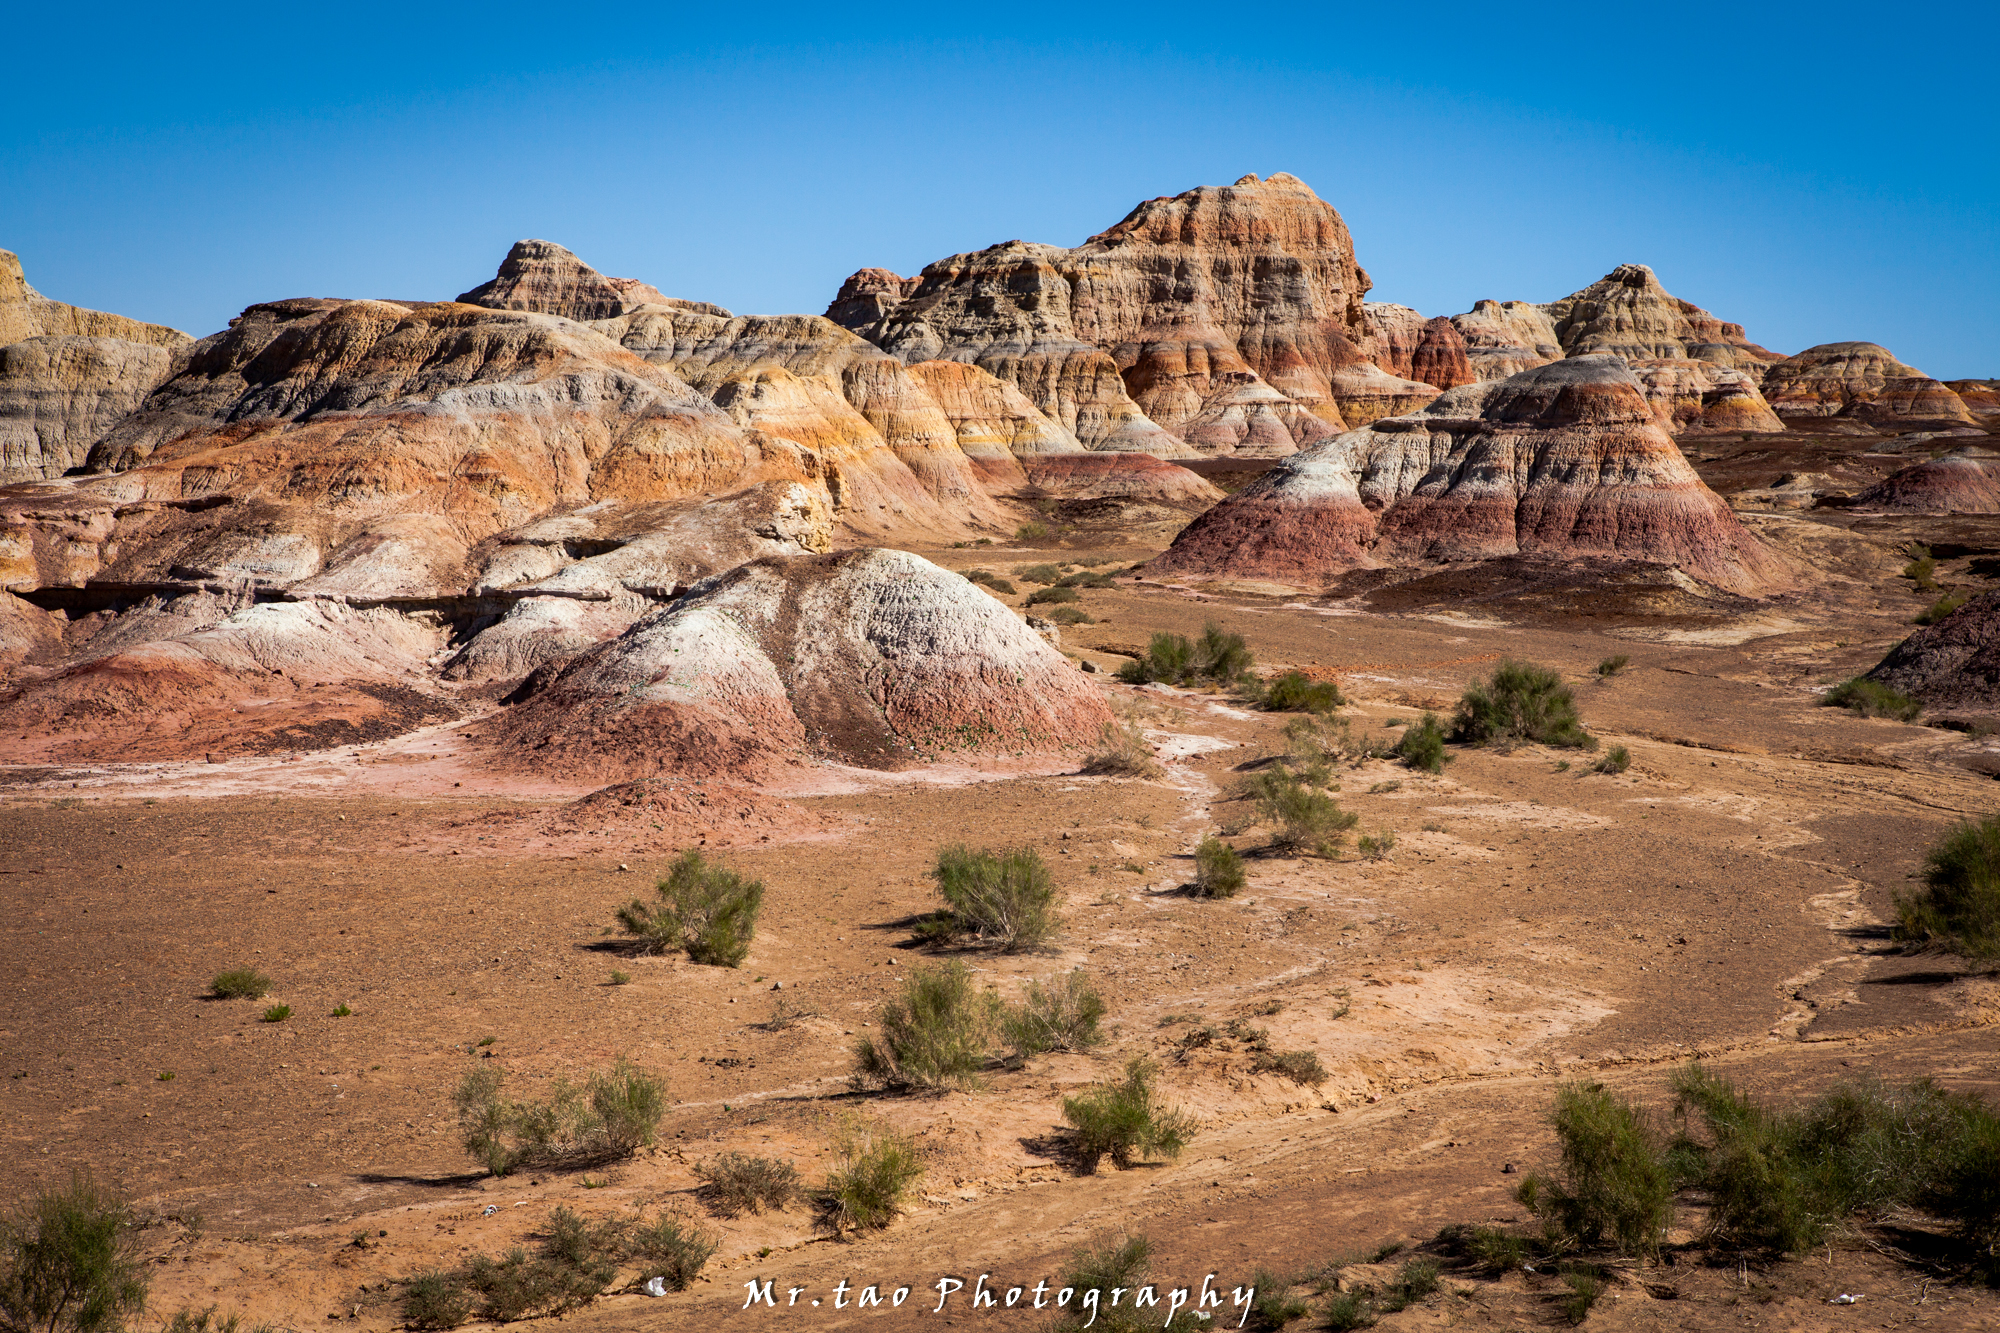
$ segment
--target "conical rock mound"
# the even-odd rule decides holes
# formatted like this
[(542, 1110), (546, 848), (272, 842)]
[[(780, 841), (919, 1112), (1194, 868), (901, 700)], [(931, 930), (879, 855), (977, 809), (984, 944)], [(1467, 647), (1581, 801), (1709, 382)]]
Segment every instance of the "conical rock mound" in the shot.
[(1868, 673), (1868, 678), (1912, 696), (1931, 708), (1962, 708), (1983, 711), (2000, 710), (2000, 593), (1985, 593), (1971, 599), (1949, 615), (1909, 636)]

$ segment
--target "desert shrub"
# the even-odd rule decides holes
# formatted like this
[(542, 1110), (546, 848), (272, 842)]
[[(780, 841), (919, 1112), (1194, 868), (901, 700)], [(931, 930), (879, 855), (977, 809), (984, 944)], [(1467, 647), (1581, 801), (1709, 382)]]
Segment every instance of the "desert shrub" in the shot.
[(1164, 770), (1154, 757), (1137, 720), (1128, 718), (1124, 723), (1106, 722), (1101, 735), (1099, 749), (1088, 758), (1081, 771), (1086, 775), (1155, 778), (1164, 776)]
[(641, 941), (642, 952), (657, 953), (680, 949), (695, 963), (739, 967), (749, 952), (764, 894), (764, 884), (706, 861), (699, 851), (690, 849), (677, 859), (666, 877), (656, 884), (657, 904), (636, 898), (617, 910), (619, 927)]
[(1135, 1159), (1176, 1158), (1197, 1129), (1196, 1121), (1178, 1110), (1168, 1110), (1158, 1105), (1153, 1084), (1158, 1069), (1143, 1057), (1135, 1057), (1126, 1064), (1123, 1079), (1099, 1084), (1063, 1102), (1064, 1119), (1076, 1130), (1074, 1147), (1079, 1171), (1092, 1175), (1106, 1155), (1121, 1169), (1130, 1166)]
[(518, 1102), (504, 1097), (505, 1072), (489, 1064), (480, 1064), (464, 1076), (454, 1094), (462, 1148), (498, 1177), (524, 1165), (577, 1166), (628, 1158), (651, 1142), (667, 1100), (663, 1081), (620, 1061), (611, 1071), (594, 1073), (583, 1088), (559, 1078), (544, 1101)]
[(1048, 619), (1060, 625), (1070, 626), (1096, 623), (1095, 618), (1078, 606), (1058, 606), (1048, 612)]
[(205, 1309), (197, 1311), (187, 1307), (177, 1310), (162, 1327), (161, 1333), (281, 1333), (273, 1325), (262, 1323), (246, 1325), (242, 1315), (236, 1311), (223, 1316), (217, 1306), (211, 1305)]
[(1374, 835), (1362, 835), (1357, 842), (1357, 849), (1364, 858), (1373, 861), (1387, 860), (1396, 845), (1396, 837), (1393, 831), (1384, 830)]
[(1622, 745), (1614, 745), (1592, 765), (1593, 771), (1608, 774), (1622, 773), (1628, 770), (1630, 765), (1630, 754), (1628, 748)]
[(997, 852), (954, 845), (941, 849), (931, 872), (946, 908), (927, 923), (922, 933), (933, 938), (969, 937), (1013, 953), (1045, 944), (1061, 924), (1054, 907), (1055, 888), (1050, 870), (1037, 851), (1027, 848)]
[(1075, 588), (1089, 588), (1093, 589), (1110, 588), (1115, 586), (1112, 576), (1107, 573), (1086, 569), (1069, 574), (1060, 580), (1060, 586)]
[(211, 981), (211, 992), (216, 998), (231, 999), (262, 999), (271, 987), (271, 979), (253, 968), (245, 967), (226, 970), (216, 974)]
[(1561, 1148), (1561, 1175), (1529, 1174), (1516, 1193), (1521, 1202), (1542, 1220), (1553, 1244), (1593, 1249), (1609, 1246), (1629, 1254), (1655, 1253), (1672, 1214), (1673, 1181), (1656, 1131), (1642, 1110), (1596, 1083), (1569, 1084), (1559, 1090), (1552, 1120)]
[(817, 1197), (822, 1223), (837, 1234), (845, 1230), (877, 1230), (887, 1227), (901, 1210), (909, 1192), (924, 1170), (913, 1141), (901, 1136), (851, 1131), (841, 1145), (838, 1162)]
[(806, 1020), (820, 1017), (820, 1011), (810, 1003), (781, 996), (774, 1002), (769, 1018), (750, 1026), (766, 1032), (778, 1032), (790, 1030)]
[[(1132, 1293), (1147, 1280), (1152, 1250), (1147, 1237), (1129, 1235), (1096, 1248), (1076, 1250), (1056, 1286), (1073, 1289), (1075, 1294), (1051, 1327), (1052, 1333), (1074, 1333), (1087, 1328), (1092, 1333), (1188, 1333), (1212, 1327), (1216, 1320), (1204, 1321), (1185, 1307), (1166, 1323), (1156, 1308), (1136, 1308)], [(1113, 1297), (1122, 1288), (1124, 1295)]]
[(641, 1283), (658, 1276), (667, 1290), (682, 1291), (691, 1285), (719, 1246), (716, 1238), (694, 1226), (686, 1217), (672, 1213), (663, 1213), (651, 1223), (640, 1224), (634, 1229), (628, 1249), (629, 1257), (638, 1262)]
[(1593, 1266), (1578, 1265), (1565, 1268), (1559, 1276), (1567, 1293), (1558, 1300), (1558, 1307), (1565, 1320), (1572, 1325), (1581, 1325), (1602, 1293), (1604, 1284), (1601, 1272)]
[(1279, 675), (1263, 686), (1259, 703), (1267, 711), (1329, 712), (1346, 704), (1346, 700), (1335, 682), (1315, 680), (1302, 672), (1294, 670)]
[(856, 1044), (857, 1081), (862, 1085), (933, 1090), (975, 1086), (986, 1060), (1000, 1012), (997, 997), (975, 991), (971, 970), (955, 958), (938, 967), (913, 967), (904, 979), (900, 994), (882, 1006), (878, 1014), (879, 1037), (862, 1037)]
[(144, 1308), (150, 1274), (134, 1247), (135, 1224), (123, 1200), (78, 1170), (67, 1187), (43, 1191), (0, 1221), (0, 1326), (12, 1333), (117, 1333)]
[(1080, 967), (1051, 980), (1047, 985), (1032, 980), (1026, 984), (1021, 1004), (1009, 1008), (1001, 1017), (1001, 1033), (1019, 1060), (1052, 1051), (1070, 1053), (1083, 1052), (1102, 1044), (1105, 1039), (1100, 1026), (1108, 1005), (1088, 976)]
[(1630, 663), (1629, 655), (1619, 654), (1602, 659), (1596, 667), (1596, 673), (1601, 678), (1610, 678), (1623, 672)]
[(1453, 719), (1453, 738), (1474, 744), (1537, 743), (1568, 748), (1594, 748), (1596, 742), (1584, 732), (1572, 693), (1553, 670), (1509, 659), (1499, 663), (1487, 681), (1473, 683), (1462, 695)]
[(1201, 896), (1213, 898), (1232, 898), (1246, 887), (1247, 878), (1242, 857), (1228, 844), (1213, 835), (1207, 835), (1197, 847), (1195, 889)]
[(1200, 638), (1192, 641), (1183, 636), (1163, 632), (1152, 635), (1146, 654), (1120, 667), (1117, 678), (1131, 684), (1161, 683), (1182, 685), (1199, 682), (1230, 684), (1249, 676), (1254, 668), (1254, 657), (1241, 635), (1225, 631), (1217, 623), (1208, 622)]
[(1936, 563), (1930, 548), (1920, 543), (1913, 543), (1905, 550), (1910, 559), (1901, 572), (1902, 576), (1912, 580), (1917, 589), (1930, 590), (1938, 587), (1935, 581)]
[(1349, 1333), (1353, 1330), (1367, 1328), (1376, 1321), (1370, 1304), (1362, 1293), (1352, 1291), (1335, 1293), (1325, 1309), (1325, 1327), (1335, 1333)]
[(1051, 531), (1047, 524), (1035, 521), (1031, 521), (1018, 526), (1015, 535), (1015, 539), (1020, 542), (1033, 542), (1048, 539)]
[(1945, 618), (1969, 601), (1972, 594), (1965, 591), (1945, 593), (1914, 618), (1914, 623), (1921, 625), (1930, 625)]
[(1829, 688), (1821, 697), (1821, 706), (1844, 707), (1858, 716), (1886, 718), (1906, 722), (1913, 721), (1923, 709), (1921, 704), (1891, 687), (1863, 677), (1855, 677)]
[(1417, 724), (1406, 729), (1394, 747), (1394, 753), (1408, 767), (1440, 775), (1452, 757), (1445, 751), (1446, 733), (1437, 715), (1427, 711)]
[(608, 1287), (616, 1271), (614, 1262), (601, 1262), (586, 1270), (578, 1270), (515, 1247), (498, 1259), (485, 1255), (475, 1255), (463, 1271), (462, 1282), (480, 1298), (478, 1317), (486, 1321), (502, 1323), (557, 1315), (583, 1306)]
[(1436, 1292), (1440, 1284), (1440, 1266), (1434, 1259), (1414, 1258), (1403, 1263), (1385, 1295), (1384, 1308), (1392, 1312), (1404, 1309), (1421, 1301)]
[(1330, 1077), (1316, 1053), (1309, 1051), (1277, 1052), (1265, 1051), (1256, 1057), (1251, 1067), (1253, 1073), (1269, 1072), (1278, 1074), (1301, 1086), (1320, 1086)]
[(1275, 827), (1272, 844), (1282, 849), (1308, 855), (1326, 856), (1337, 855), (1338, 844), (1358, 820), (1357, 814), (1343, 811), (1330, 795), (1296, 776), (1280, 765), (1256, 775), (1251, 786), (1263, 818)]
[(354, 1012), (346, 1002), (342, 1002), (330, 1011), (330, 1016), (338, 1018), (343, 1017), (352, 1016)]
[(291, 1016), (293, 1011), (291, 1005), (281, 1003), (268, 1006), (260, 1016), (260, 1021), (273, 1024), (283, 1022)]
[(1015, 570), (1015, 576), (1023, 581), (1047, 585), (1059, 584), (1063, 576), (1058, 566), (1052, 563), (1039, 563)]
[(1291, 1293), (1291, 1284), (1265, 1267), (1253, 1271), (1249, 1284), (1257, 1293), (1252, 1303), (1250, 1313), (1264, 1330), (1278, 1330), (1291, 1321), (1310, 1313), (1310, 1304)]
[(1017, 591), (1015, 585), (1008, 580), (990, 571), (978, 569), (965, 572), (963, 576), (972, 582), (986, 586), (996, 592), (1011, 595)]
[(1455, 1224), (1441, 1229), (1436, 1239), (1441, 1249), (1492, 1277), (1519, 1270), (1531, 1257), (1528, 1238), (1495, 1227)]
[(1080, 596), (1072, 587), (1060, 585), (1041, 588), (1030, 594), (1026, 600), (1026, 606), (1054, 605), (1080, 602)]
[(734, 1217), (745, 1211), (760, 1213), (766, 1206), (775, 1210), (787, 1207), (801, 1192), (803, 1184), (796, 1166), (787, 1160), (764, 1158), (734, 1152), (726, 1152), (693, 1166), (693, 1173), (704, 1182), (700, 1191), (712, 1211), (721, 1216)]
[(403, 1318), (410, 1328), (421, 1330), (442, 1330), (456, 1327), (470, 1318), (475, 1301), (460, 1275), (444, 1270), (432, 1269), (420, 1272), (406, 1281), (402, 1303)]

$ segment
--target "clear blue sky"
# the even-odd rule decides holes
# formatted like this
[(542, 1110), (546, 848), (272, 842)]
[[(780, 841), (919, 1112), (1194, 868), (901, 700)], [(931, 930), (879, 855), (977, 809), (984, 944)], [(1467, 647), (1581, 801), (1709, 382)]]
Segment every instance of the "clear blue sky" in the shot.
[(1991, 72), (2000, 5), (1545, 5), (825, 5), (381, 5), (339, 6), (20, 5), (10, 14), (0, 164), (0, 237), (47, 296), (210, 333), (248, 303), (296, 295), (449, 297), (489, 277), (510, 242), (529, 235), (562, 242), (601, 269), (742, 312), (821, 311), (847, 272), (873, 264), (912, 273), (933, 258), (1015, 237), (1072, 245), (1115, 222), (1142, 198), (1287, 169), (1345, 215), (1378, 298), (1451, 314), (1482, 298), (1552, 300), (1631, 260), (1781, 352), (1848, 338), (1874, 340), (1938, 377), (2000, 376), (2000, 125)]

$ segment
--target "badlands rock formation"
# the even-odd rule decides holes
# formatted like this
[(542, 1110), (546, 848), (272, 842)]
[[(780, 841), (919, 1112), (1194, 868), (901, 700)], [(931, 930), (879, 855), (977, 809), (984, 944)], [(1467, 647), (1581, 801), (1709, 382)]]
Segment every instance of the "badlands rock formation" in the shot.
[(1361, 300), (1369, 285), (1340, 216), (1301, 182), (1282, 172), (1263, 182), (1249, 175), (1230, 187), (1205, 187), (1143, 203), (1116, 226), (1072, 250), (1014, 241), (933, 263), (911, 280), (878, 269), (862, 270), (844, 284), (827, 314), (909, 364), (936, 359), (970, 362), (1013, 384), (1089, 449), (1183, 457), (1189, 453), (1281, 456), (1352, 424), (1411, 409), (1435, 396), (1431, 387), (1387, 373), (1365, 355), (1375, 339)]
[(1734, 593), (1759, 594), (1790, 586), (1791, 569), (1740, 525), (1725, 503), (1703, 485), (1648, 406), (1638, 382), (1619, 357), (1592, 353), (1529, 370), (1506, 380), (1451, 389), (1419, 413), (1380, 421), (1284, 460), (1256, 482), (1198, 518), (1149, 569), (1315, 583), (1349, 569), (1377, 564), (1472, 561), (1513, 554), (1659, 562)]
[(608, 277), (588, 265), (564, 247), (544, 240), (527, 239), (514, 244), (494, 278), (456, 298), (461, 302), (501, 310), (529, 311), (583, 321), (615, 317), (648, 305), (661, 305), (727, 317), (729, 312), (720, 306), (665, 297), (657, 288), (634, 279)]
[(884, 769), (961, 751), (1014, 754), (1057, 751), (1094, 741), (1111, 714), (1095, 687), (1006, 607), (962, 577), (902, 551), (856, 550), (834, 555), (764, 558), (717, 576), (561, 669), (531, 680), (524, 700), (503, 714), (498, 732), (501, 760), (549, 773), (613, 780), (664, 773), (761, 775), (813, 757)]
[(2000, 458), (1983, 451), (1963, 450), (1903, 468), (1855, 495), (1850, 503), (1852, 508), (1914, 513), (1967, 514), (2000, 513), (2000, 486), (1993, 469), (2000, 464)]
[(1783, 357), (1748, 341), (1742, 326), (1718, 319), (1705, 310), (1666, 292), (1649, 266), (1626, 263), (1584, 289), (1544, 306), (1566, 356), (1611, 352), (1636, 365), (1647, 362), (1693, 360), (1743, 371), (1754, 377)]
[(2000, 381), (1972, 379), (1946, 381), (1946, 387), (1956, 394), (1968, 411), (1982, 421), (1990, 422), (1994, 417), (2000, 417)]
[(1989, 712), (2000, 708), (2000, 593), (1985, 593), (1971, 599), (1949, 615), (1909, 636), (1868, 673), (1868, 677), (1914, 697), (1933, 709), (1956, 708)]
[(1777, 363), (1766, 371), (1763, 382), (1764, 396), (1781, 415), (1797, 417), (1842, 417), (1890, 423), (1912, 419), (1953, 421), (1971, 425), (1975, 419), (1957, 395), (1941, 383), (1898, 361), (1888, 350), (1871, 342), (1847, 342), (1818, 345)]
[(177, 330), (48, 300), (27, 284), (19, 257), (0, 249), (0, 485), (59, 476), (82, 463), (91, 446), (169, 374), (173, 350), (192, 340)]
[(1525, 370), (1562, 358), (1563, 354), (1553, 323), (1544, 308), (1529, 302), (1477, 300), (1472, 311), (1451, 317), (1466, 347), (1468, 359), (1478, 382), (1506, 379)]

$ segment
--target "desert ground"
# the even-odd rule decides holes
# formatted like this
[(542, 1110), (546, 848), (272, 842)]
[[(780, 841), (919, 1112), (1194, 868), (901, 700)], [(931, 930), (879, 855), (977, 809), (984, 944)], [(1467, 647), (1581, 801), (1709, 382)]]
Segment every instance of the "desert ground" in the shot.
[[(202, 763), (14, 767), (0, 774), (6, 985), (0, 992), (0, 1123), (13, 1193), (59, 1184), (85, 1165), (137, 1202), (157, 1312), (213, 1306), (285, 1329), (398, 1327), (403, 1278), (531, 1241), (558, 1203), (593, 1217), (685, 1210), (721, 1241), (693, 1289), (656, 1299), (621, 1285), (565, 1322), (578, 1327), (1042, 1327), (1048, 1311), (935, 1307), (941, 1277), (1025, 1287), (1060, 1273), (1075, 1248), (1131, 1232), (1150, 1237), (1161, 1284), (1245, 1283), (1255, 1267), (1293, 1275), (1429, 1240), (1446, 1223), (1528, 1223), (1512, 1186), (1555, 1152), (1547, 1111), (1560, 1083), (1592, 1078), (1664, 1110), (1669, 1072), (1696, 1057), (1781, 1104), (1866, 1073), (2000, 1096), (2000, 980), (1890, 943), (1891, 905), (1940, 831), (1994, 810), (2000, 741), (1969, 732), (1861, 718), (1817, 705), (1819, 689), (1872, 667), (1929, 599), (1898, 576), (1904, 542), (1932, 540), (1946, 583), (1980, 585), (1994, 520), (1877, 518), (1738, 501), (1756, 535), (1829, 573), (1813, 592), (1752, 604), (1641, 578), (1576, 584), (1491, 563), (1473, 574), (1351, 578), (1319, 595), (1253, 584), (1131, 582), (1088, 591), (1062, 645), (1144, 731), (1167, 768), (1163, 780), (1080, 776), (1078, 762), (989, 761), (879, 772), (825, 765), (769, 789), (693, 782), (607, 796), (476, 762), (491, 710), (377, 743)], [(1285, 746), (1286, 721), (1221, 694), (1118, 684), (1107, 674), (1158, 630), (1195, 634), (1210, 620), (1245, 636), (1265, 672), (1293, 666), (1341, 685), (1353, 734), (1390, 734), (1511, 656), (1560, 670), (1594, 736), (1630, 748), (1629, 771), (1603, 774), (1575, 751), (1459, 749), (1442, 777), (1372, 758), (1342, 770), (1339, 797), (1366, 835), (1395, 834), (1385, 859), (1275, 856), (1237, 784)], [(941, 955), (910, 929), (937, 901), (926, 871), (951, 843), (1036, 849), (1057, 869), (1066, 926), (1049, 953), (958, 952), (994, 990), (1083, 967), (1110, 1001), (1108, 1046), (989, 1071), (982, 1089), (935, 1097), (856, 1092), (851, 1048), (910, 967)], [(1589, 1322), (1603, 1328), (2000, 1328), (2000, 1294), (1947, 1279), (1920, 1232), (1878, 1228), (1782, 1264), (1692, 1254), (1619, 1270)], [(524, 1090), (622, 1058), (666, 1076), (673, 1101), (655, 1147), (610, 1168), (489, 1178), (460, 1148), (450, 1096), (466, 1070), (491, 1060)], [(915, 1135), (927, 1167), (909, 1212), (884, 1231), (835, 1239), (804, 1208), (718, 1219), (705, 1212), (692, 1166), (724, 1150), (790, 1158), (817, 1180), (842, 1133), (871, 1124)], [(759, 935), (739, 970), (622, 953), (612, 914), (693, 846), (768, 884)], [(1060, 1101), (1137, 1054), (1158, 1060), (1167, 1097), (1201, 1122), (1179, 1160), (1079, 1176), (1062, 1159)], [(1383, 1320), (1380, 1328), (1557, 1326), (1551, 1277), (1449, 1275), (1441, 1292)], [(911, 547), (946, 567), (1009, 573), (1038, 562), (1123, 568), (1164, 549), (1172, 524), (1153, 529), (1071, 528), (1036, 546)], [(1693, 453), (1710, 487), (1729, 494), (1816, 461), (1812, 436)], [(1194, 844), (1217, 829), (1249, 858), (1249, 889), (1226, 902), (1188, 895)], [(259, 1003), (205, 998), (214, 972), (244, 964), (268, 973), (291, 1018), (261, 1023)], [(1331, 1077), (1318, 1088), (1251, 1071), (1245, 1040), (1317, 1053)], [(839, 1281), (915, 1288), (903, 1309), (834, 1308)], [(746, 1285), (769, 1280), (798, 1305), (745, 1312)], [(1232, 1022), (1266, 1036), (1192, 1044), (1189, 1032)]]

